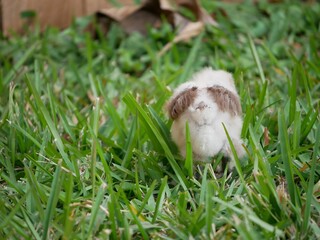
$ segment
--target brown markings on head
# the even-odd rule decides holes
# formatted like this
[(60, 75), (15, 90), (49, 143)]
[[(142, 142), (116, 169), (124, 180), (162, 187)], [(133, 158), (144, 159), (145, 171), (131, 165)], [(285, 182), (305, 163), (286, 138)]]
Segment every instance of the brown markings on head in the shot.
[(229, 112), (233, 116), (237, 115), (241, 115), (242, 111), (240, 101), (238, 96), (234, 93), (221, 86), (214, 86), (212, 87), (208, 87), (207, 90), (211, 95), (221, 111), (225, 112)]
[(170, 101), (168, 102), (167, 107), (168, 112), (171, 119), (172, 118), (174, 120), (178, 118), (192, 103), (197, 95), (197, 87), (192, 87), (192, 88), (184, 90), (184, 91), (180, 93), (174, 98)]

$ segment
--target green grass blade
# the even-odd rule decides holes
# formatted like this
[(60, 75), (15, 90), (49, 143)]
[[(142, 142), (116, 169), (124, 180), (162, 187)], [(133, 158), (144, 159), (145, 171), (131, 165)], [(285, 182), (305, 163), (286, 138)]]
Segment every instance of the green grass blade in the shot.
[(231, 139), (227, 129), (226, 128), (224, 124), (223, 123), (223, 127), (225, 132), (231, 149), (233, 156), (235, 164), (236, 169), (238, 173), (242, 183), (245, 185), (245, 181), (243, 173), (241, 166), (240, 160), (238, 156), (235, 148), (233, 144), (232, 139)]
[(117, 111), (117, 110), (114, 105), (108, 97), (106, 95), (105, 100), (106, 102), (104, 106), (104, 109), (106, 109), (106, 112), (109, 113), (110, 117), (115, 125), (116, 128), (119, 132), (121, 138), (125, 138), (127, 134), (127, 130), (126, 128), (123, 120)]
[(192, 48), (191, 49), (187, 59), (184, 65), (184, 70), (181, 75), (177, 81), (177, 83), (181, 83), (187, 80), (190, 76), (193, 70), (194, 70), (195, 64), (200, 47), (201, 49), (202, 41), (204, 35), (202, 32), (196, 39)]
[(148, 135), (155, 143), (159, 143), (162, 148), (164, 151), (168, 159), (170, 164), (175, 172), (182, 186), (186, 191), (187, 189), (187, 181), (185, 176), (180, 168), (176, 162), (170, 150), (170, 149), (163, 138), (151, 119), (143, 109), (135, 100), (131, 94), (127, 94), (123, 99), (130, 109), (134, 112), (137, 110), (140, 116), (140, 118), (139, 118), (142, 122), (145, 128)]
[(308, 187), (306, 193), (306, 199), (304, 212), (302, 229), (302, 233), (306, 235), (307, 234), (307, 230), (310, 224), (310, 216), (311, 212), (312, 200), (314, 198), (313, 194), (315, 178), (315, 170), (317, 161), (319, 157), (320, 141), (320, 124), (318, 124), (316, 134), (316, 140), (314, 146), (311, 163), (311, 169), (309, 179)]
[(92, 130), (94, 131), (90, 132), (93, 134), (92, 139), (91, 158), (91, 166), (90, 164), (91, 170), (92, 190), (92, 196), (93, 200), (95, 198), (96, 172), (97, 152), (97, 145), (98, 143), (96, 138), (98, 135), (99, 124), (100, 104), (100, 100), (98, 96), (97, 95), (97, 91), (92, 76), (89, 77), (90, 80), (95, 99), (93, 110)]
[(186, 156), (185, 163), (184, 165), (187, 170), (188, 174), (190, 178), (193, 177), (193, 156), (191, 139), (189, 125), (187, 121), (185, 128), (186, 128)]
[(212, 239), (213, 238), (212, 233), (213, 233), (212, 231), (213, 213), (212, 208), (213, 210), (213, 205), (212, 196), (214, 196), (214, 183), (211, 181), (209, 181), (207, 185), (203, 187), (206, 187), (206, 232), (208, 239)]
[(155, 223), (156, 219), (157, 219), (159, 210), (162, 208), (163, 203), (165, 196), (165, 190), (167, 186), (167, 176), (165, 176), (162, 180), (162, 182), (158, 193), (156, 205), (154, 213), (152, 220), (152, 223)]
[(27, 209), (29, 212), (33, 212), (37, 211), (39, 214), (41, 219), (44, 219), (45, 213), (42, 205), (42, 201), (46, 201), (47, 197), (41, 188), (38, 182), (36, 177), (30, 168), (30, 167), (27, 166), (26, 161), (24, 161), (24, 168), (26, 173), (26, 177), (29, 184), (30, 185), (31, 193), (26, 201)]
[(150, 187), (144, 197), (143, 202), (142, 202), (139, 210), (137, 214), (137, 217), (139, 217), (139, 216), (142, 212), (144, 209), (144, 208), (149, 200), (149, 199), (152, 195), (154, 192), (155, 187), (156, 187), (157, 182), (155, 179), (150, 186)]
[(13, 80), (13, 78), (15, 75), (23, 65), (34, 53), (36, 49), (39, 44), (39, 42), (35, 42), (32, 46), (28, 48), (24, 54), (20, 58), (5, 76), (3, 80), (4, 82), (4, 84), (8, 84), (9, 82)]
[(103, 199), (105, 194), (106, 186), (105, 184), (102, 184), (99, 189), (97, 195), (93, 200), (93, 204), (91, 212), (91, 216), (88, 229), (88, 237), (85, 239), (88, 239), (93, 238), (95, 231), (95, 229), (93, 228), (97, 228), (100, 226), (95, 226), (95, 224), (97, 221), (98, 223), (97, 218), (101, 203)]
[(255, 62), (258, 69), (259, 75), (260, 73), (260, 78), (263, 84), (266, 82), (265, 74), (264, 74), (260, 59), (258, 54), (254, 43), (252, 38), (249, 34), (247, 35), (251, 52)]
[(74, 224), (72, 220), (71, 211), (70, 205), (72, 200), (73, 189), (74, 185), (73, 176), (72, 174), (67, 174), (66, 176), (66, 180), (64, 183), (65, 192), (64, 209), (64, 225), (63, 238), (66, 239), (72, 236), (72, 225)]
[[(283, 232), (275, 227), (264, 221), (263, 221), (255, 215), (253, 214), (246, 215), (250, 220), (264, 229), (270, 232), (275, 232), (278, 236), (282, 236), (283, 234)], [(212, 197), (213, 201), (219, 203), (235, 212), (237, 214), (242, 215), (246, 213), (243, 210), (236, 207), (230, 203), (224, 201), (219, 198), (215, 197)]]
[(63, 175), (61, 171), (61, 159), (59, 163), (56, 167), (56, 169), (53, 177), (53, 181), (51, 186), (50, 193), (47, 204), (45, 212), (45, 218), (43, 222), (43, 229), (42, 238), (43, 240), (48, 239), (49, 235), (49, 229), (51, 224), (50, 223), (53, 217), (54, 211), (55, 213), (56, 206), (60, 192), (61, 184), (63, 181)]
[(26, 200), (26, 199), (30, 193), (30, 192), (31, 191), (27, 192), (19, 199), (15, 202), (14, 203), (14, 207), (9, 210), (11, 210), (9, 214), (3, 217), (1, 217), (2, 221), (0, 224), (0, 231), (1, 229), (5, 229), (5, 227), (10, 226), (10, 224), (15, 220), (13, 220), (14, 218), (24, 205)]
[(137, 224), (139, 231), (141, 234), (143, 239), (146, 240), (150, 239), (147, 233), (142, 220), (139, 220), (141, 219), (137, 217), (135, 208), (133, 206), (128, 200), (123, 192), (122, 197), (123, 197), (127, 207), (130, 212), (132, 217), (133, 217), (134, 222)]
[[(297, 110), (295, 113), (293, 125), (294, 133), (293, 131), (292, 144), (292, 149), (294, 150), (298, 148), (300, 142), (301, 136), (301, 114), (300, 110)], [(294, 156), (296, 159), (295, 153)]]
[(301, 141), (304, 141), (307, 137), (310, 132), (314, 126), (315, 122), (316, 122), (319, 115), (319, 112), (313, 110), (315, 109), (311, 108), (305, 117), (301, 125), (303, 126), (302, 134), (301, 139)]
[(125, 155), (124, 157), (121, 165), (126, 168), (129, 166), (130, 162), (132, 159), (133, 153), (133, 149), (135, 148), (137, 140), (137, 135), (138, 137), (137, 130), (137, 118), (136, 116), (133, 120), (128, 136), (127, 142), (125, 148)]
[(263, 100), (267, 106), (269, 103), (269, 94), (267, 89), (268, 85), (266, 79), (261, 63), (256, 47), (251, 36), (249, 34), (247, 35), (251, 52), (259, 72), (260, 78), (264, 87), (263, 88), (262, 94), (259, 96), (263, 96), (263, 97), (260, 101), (259, 106), (263, 107)]
[(208, 178), (207, 180), (208, 170), (210, 164), (206, 164), (204, 168), (202, 177), (201, 182), (201, 189), (199, 201), (200, 204), (204, 204), (206, 200), (207, 190)]
[(160, 132), (162, 135), (167, 144), (170, 148), (172, 152), (177, 151), (177, 150), (174, 145), (170, 135), (170, 131), (164, 122), (157, 113), (151, 106), (147, 106), (148, 110), (150, 114), (150, 115), (155, 122), (159, 128)]
[(283, 162), (285, 173), (288, 188), (291, 200), (294, 203), (296, 203), (295, 198), (296, 194), (295, 193), (295, 185), (293, 177), (293, 165), (291, 159), (291, 151), (290, 149), (288, 136), (286, 124), (283, 110), (279, 110), (278, 115), (279, 133), (279, 137), (281, 152), (281, 157)]
[(51, 118), (48, 111), (44, 105), (37, 90), (31, 81), (29, 76), (27, 76), (27, 84), (29, 89), (33, 95), (41, 113), (46, 121), (46, 123), (48, 126), (55, 140), (58, 149), (65, 163), (71, 171), (73, 170), (73, 166), (69, 158), (64, 149), (64, 145), (56, 127)]
[(24, 219), (26, 222), (26, 223), (32, 234), (34, 240), (35, 239), (39, 240), (41, 239), (40, 235), (39, 235), (30, 219), (27, 215), (25, 211), (22, 208), (22, 214), (23, 212)]
[(288, 79), (288, 85), (290, 100), (289, 120), (289, 123), (292, 123), (294, 119), (296, 110), (296, 103), (297, 95), (296, 97), (297, 87), (297, 69), (295, 68), (292, 74), (292, 79)]

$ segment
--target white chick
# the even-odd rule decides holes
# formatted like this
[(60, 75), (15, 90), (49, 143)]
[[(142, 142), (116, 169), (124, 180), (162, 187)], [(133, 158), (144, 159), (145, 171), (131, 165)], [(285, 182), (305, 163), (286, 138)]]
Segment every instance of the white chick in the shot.
[(188, 122), (189, 126), (193, 155), (196, 161), (205, 161), (210, 157), (216, 156), (220, 151), (226, 156), (232, 158), (233, 156), (223, 125), (224, 124), (230, 136), (239, 157), (244, 156), (244, 151), (242, 145), (242, 141), (240, 136), (242, 127), (242, 111), (239, 96), (235, 87), (233, 78), (230, 73), (220, 70), (215, 71), (210, 68), (205, 68), (193, 76), (191, 80), (178, 86), (173, 95), (167, 104), (167, 110), (169, 115), (173, 120), (171, 131), (172, 139), (177, 145), (182, 156), (185, 157), (186, 153), (186, 123)]

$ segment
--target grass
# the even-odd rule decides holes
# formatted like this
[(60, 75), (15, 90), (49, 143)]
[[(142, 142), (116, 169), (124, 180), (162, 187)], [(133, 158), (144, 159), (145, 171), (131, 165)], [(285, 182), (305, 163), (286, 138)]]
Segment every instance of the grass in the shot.
[[(70, 28), (62, 31), (49, 27), (43, 34), (33, 30), (23, 37), (0, 38), (0, 239), (259, 239), (320, 239), (320, 116), (320, 54), (320, 5), (288, 1), (272, 4), (261, 1), (254, 5), (248, 1), (240, 5), (213, 1), (202, 1), (205, 8), (215, 13), (220, 28), (208, 27), (205, 32), (189, 42), (176, 44), (160, 58), (157, 54), (167, 42), (173, 39), (175, 33), (167, 23), (159, 29), (150, 29), (148, 37), (137, 35), (126, 36), (115, 24), (107, 36), (100, 35), (96, 40), (83, 31), (90, 18), (77, 19)], [(214, 68), (227, 70), (233, 73), (241, 98), (244, 115), (242, 134), (246, 146), (247, 156), (239, 160), (235, 155), (236, 167), (232, 174), (225, 173), (218, 179), (214, 172), (215, 164), (206, 164), (200, 172), (201, 177), (193, 178), (192, 156), (188, 154), (186, 163), (179, 155), (170, 137), (170, 122), (164, 112), (163, 107), (173, 88), (190, 77), (192, 73), (208, 65)]]

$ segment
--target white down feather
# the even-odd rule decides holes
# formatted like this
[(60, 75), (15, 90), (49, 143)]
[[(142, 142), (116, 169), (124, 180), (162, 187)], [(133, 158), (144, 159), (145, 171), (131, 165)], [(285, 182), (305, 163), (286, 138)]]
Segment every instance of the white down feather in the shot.
[(208, 157), (212, 157), (221, 152), (232, 158), (232, 155), (226, 134), (222, 124), (224, 124), (231, 138), (239, 157), (244, 156), (244, 151), (242, 145), (242, 141), (240, 136), (242, 127), (242, 117), (239, 115), (233, 115), (229, 112), (220, 110), (214, 99), (206, 89), (217, 85), (225, 88), (233, 93), (239, 98), (234, 83), (233, 79), (231, 74), (221, 70), (215, 71), (210, 68), (206, 68), (195, 74), (191, 80), (180, 85), (175, 91), (171, 99), (173, 99), (180, 93), (193, 87), (197, 87), (197, 96), (192, 103), (173, 123), (171, 129), (172, 138), (179, 148), (181, 154), (185, 157), (186, 151), (186, 121), (189, 124), (190, 134), (193, 153), (196, 159), (202, 161), (206, 161)]

